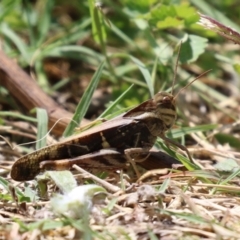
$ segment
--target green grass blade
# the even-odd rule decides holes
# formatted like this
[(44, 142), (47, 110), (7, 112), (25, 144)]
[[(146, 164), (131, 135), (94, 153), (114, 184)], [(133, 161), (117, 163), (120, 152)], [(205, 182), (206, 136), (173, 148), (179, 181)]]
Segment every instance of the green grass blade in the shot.
[[(0, 176), (0, 184), (3, 188), (9, 192), (10, 192), (9, 186), (9, 182), (4, 178)], [(21, 190), (20, 191), (18, 187), (15, 188), (17, 194), (19, 197), (23, 197), (25, 196), (23, 192)]]
[(220, 185), (224, 185), (231, 181), (236, 177), (239, 176), (240, 172), (240, 169), (238, 169), (235, 171), (227, 177), (227, 178), (220, 182)]
[(200, 168), (196, 165), (191, 162), (190, 161), (188, 158), (178, 153), (176, 153), (177, 159), (189, 170), (200, 170)]
[(41, 45), (46, 38), (49, 31), (50, 26), (51, 22), (52, 14), (52, 10), (54, 5), (54, 1), (50, 1), (46, 0), (42, 2), (42, 4), (39, 16), (38, 26), (39, 37), (37, 40), (37, 46)]
[(30, 52), (27, 46), (24, 42), (11, 28), (11, 27), (4, 23), (3, 22), (0, 26), (0, 33), (6, 38), (10, 39), (12, 42), (17, 48), (26, 62), (28, 63), (30, 58)]
[(51, 92), (50, 91), (50, 87), (48, 78), (45, 71), (44, 70), (43, 62), (41, 61), (37, 61), (35, 65), (35, 69), (37, 80), (38, 83), (41, 88), (42, 89), (47, 93)]
[(94, 58), (95, 61), (98, 60), (98, 64), (99, 62), (104, 60), (104, 57), (102, 55), (91, 49), (83, 46), (66, 45), (64, 46), (58, 46), (48, 50), (48, 51), (43, 53), (45, 54), (41, 56), (44, 57), (50, 57), (48, 56), (55, 57), (62, 57), (76, 59), (85, 60), (83, 59), (87, 57), (85, 56), (89, 56), (93, 58)]
[(6, 111), (0, 111), (0, 117), (2, 117), (6, 116), (20, 119), (31, 122), (35, 122), (34, 123), (38, 121), (36, 120), (38, 119), (24, 115), (18, 113)]
[(111, 30), (119, 37), (128, 44), (132, 46), (133, 47), (139, 47), (135, 44), (137, 43), (135, 42), (126, 34), (122, 31), (116, 26), (111, 22)]
[(107, 109), (99, 116), (99, 118), (103, 118), (108, 115), (117, 104), (123, 99), (124, 99), (124, 98), (129, 91), (131, 90), (134, 85), (131, 85), (128, 89), (121, 94), (115, 101), (111, 103)]
[(69, 124), (65, 130), (63, 135), (66, 137), (72, 135), (74, 131), (74, 130), (80, 123), (86, 113), (91, 101), (92, 96), (97, 86), (100, 79), (105, 62), (102, 62), (101, 64), (95, 73), (89, 85), (83, 95), (77, 107), (74, 115), (72, 120)]
[(96, 7), (95, 2), (94, 0), (88, 0), (90, 13), (92, 20), (92, 32), (94, 40), (102, 46), (102, 47), (105, 46), (104, 42), (106, 41), (107, 37), (106, 29), (105, 26), (103, 17), (103, 13), (102, 13), (100, 8)]
[(130, 56), (130, 57), (135, 64), (136, 64), (143, 75), (144, 78), (147, 84), (148, 88), (150, 92), (151, 97), (153, 97), (154, 93), (153, 83), (150, 72), (148, 70), (144, 63), (142, 62), (138, 59), (132, 56)]
[(169, 130), (167, 134), (168, 137), (173, 138), (179, 138), (187, 134), (199, 132), (203, 132), (212, 130), (216, 129), (218, 125), (216, 124), (208, 124), (206, 125), (201, 125), (193, 127), (184, 127), (177, 129)]
[(38, 149), (42, 148), (46, 146), (46, 135), (48, 131), (48, 115), (45, 109), (37, 108), (37, 118), (38, 122), (37, 131), (37, 136), (36, 149)]
[(181, 219), (184, 219), (190, 222), (197, 224), (202, 224), (206, 223), (206, 220), (202, 217), (195, 214), (184, 212), (176, 212), (169, 210), (161, 210), (163, 214), (164, 213), (170, 215), (170, 216), (174, 216)]

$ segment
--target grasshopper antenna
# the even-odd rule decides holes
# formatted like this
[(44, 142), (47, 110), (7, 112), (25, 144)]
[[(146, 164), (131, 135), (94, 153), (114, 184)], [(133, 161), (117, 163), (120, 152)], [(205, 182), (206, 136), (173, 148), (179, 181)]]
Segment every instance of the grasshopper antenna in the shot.
[(180, 45), (178, 51), (176, 62), (174, 70), (174, 76), (173, 80), (172, 85), (171, 95), (173, 95), (174, 87), (176, 82), (177, 72), (179, 59), (180, 53), (182, 42), (183, 41), (180, 41)]
[(185, 86), (179, 90), (175, 96), (174, 97), (174, 101), (177, 97), (182, 91), (183, 90), (190, 86), (190, 85), (198, 79), (205, 75), (209, 72), (213, 70), (211, 69), (208, 70), (202, 73), (190, 82)]
[[(49, 130), (43, 137), (35, 141), (30, 141), (32, 142), (18, 144), (17, 146), (23, 146), (36, 143), (44, 139), (51, 133), (54, 128), (58, 123), (59, 122), (64, 119), (69, 119), (71, 121), (75, 122), (76, 124), (78, 123), (74, 120), (70, 118), (64, 117), (60, 118), (59, 118)], [(16, 147), (11, 148), (13, 149)], [(1, 138), (1, 134), (0, 136)]]
[[(177, 58), (174, 70), (174, 78), (173, 80), (171, 94), (173, 95), (174, 88), (176, 81), (177, 73), (178, 65), (180, 54), (182, 43), (182, 41), (180, 41), (180, 43), (178, 51)], [(198, 76), (185, 86), (178, 91), (176, 95), (175, 95), (173, 99), (175, 100), (177, 97), (182, 91), (183, 90), (190, 86), (190, 85), (198, 79), (205, 75), (213, 69), (209, 69), (211, 70), (208, 70), (204, 72)]]

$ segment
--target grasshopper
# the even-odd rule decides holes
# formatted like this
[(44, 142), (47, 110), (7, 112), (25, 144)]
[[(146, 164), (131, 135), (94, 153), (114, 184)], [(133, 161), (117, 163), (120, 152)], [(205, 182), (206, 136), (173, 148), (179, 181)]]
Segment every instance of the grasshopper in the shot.
[[(160, 137), (168, 141), (164, 134), (167, 130), (171, 128), (175, 121), (176, 117), (176, 111), (174, 98), (171, 94), (163, 92), (159, 92), (151, 99), (144, 102), (126, 113), (83, 132), (66, 139), (59, 143), (52, 145), (46, 147), (24, 156), (17, 160), (13, 165), (11, 171), (11, 178), (18, 181), (25, 181), (32, 180), (41, 170), (40, 163), (51, 159), (51, 161), (72, 158), (89, 154), (97, 153), (103, 149), (115, 149), (119, 152), (126, 155), (128, 159), (135, 158), (140, 154), (148, 153), (156, 141), (157, 137)], [(170, 138), (168, 142), (172, 142)]]
[[(74, 163), (86, 168), (107, 169), (117, 169), (124, 168), (127, 162), (138, 162), (146, 167), (148, 159), (156, 159), (154, 153), (150, 151), (158, 137), (162, 138), (167, 143), (176, 146), (186, 152), (190, 160), (193, 162), (191, 155), (186, 147), (166, 137), (165, 134), (174, 124), (177, 116), (176, 109), (176, 105), (175, 101), (180, 91), (205, 74), (210, 71), (206, 71), (180, 90), (174, 97), (172, 93), (159, 92), (151, 99), (144, 102), (127, 112), (111, 120), (106, 121), (99, 125), (64, 140), (64, 141), (43, 148), (20, 158), (13, 164), (11, 171), (11, 178), (17, 181), (26, 181), (31, 180), (43, 170), (50, 169), (62, 170), (71, 167)], [(174, 76), (173, 87), (177, 76)], [(176, 74), (177, 63), (174, 70)]]
[[(186, 152), (192, 162), (191, 156), (186, 147), (175, 142), (165, 136), (165, 132), (171, 128), (175, 122), (176, 114), (175, 100), (172, 94), (164, 92), (159, 92), (151, 99), (144, 102), (126, 113), (83, 132), (66, 139), (59, 143), (45, 147), (22, 157), (13, 164), (11, 171), (11, 178), (17, 181), (25, 181), (32, 180), (36, 175), (40, 173), (41, 169), (56, 169), (58, 165), (61, 169), (67, 168), (70, 164), (79, 163), (79, 165), (92, 168), (122, 168), (126, 161), (133, 159), (137, 161), (146, 160), (149, 156), (149, 151), (153, 146), (158, 136), (169, 143), (177, 146)], [(109, 150), (104, 155), (101, 150)], [(111, 158), (106, 156), (118, 156), (118, 158)], [(62, 163), (61, 167), (61, 160), (66, 159)], [(118, 155), (125, 155), (122, 158)], [(96, 161), (94, 157), (100, 159)], [(55, 160), (58, 164), (54, 164)]]

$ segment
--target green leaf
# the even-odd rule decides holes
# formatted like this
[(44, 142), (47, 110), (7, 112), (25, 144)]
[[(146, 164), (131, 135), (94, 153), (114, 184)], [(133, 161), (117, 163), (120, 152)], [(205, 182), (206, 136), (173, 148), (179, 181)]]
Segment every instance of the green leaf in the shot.
[(233, 135), (222, 133), (217, 133), (216, 135), (215, 133), (215, 138), (217, 139), (219, 143), (223, 145), (224, 144), (228, 144), (232, 147), (238, 149), (240, 149), (240, 142), (239, 138), (234, 137)]
[(0, 178), (0, 183), (4, 188), (5, 190), (9, 191), (9, 185), (8, 181), (1, 177)]
[(43, 231), (51, 230), (52, 229), (60, 228), (64, 226), (64, 222), (63, 221), (46, 219), (39, 221), (37, 221), (30, 223), (21, 222), (20, 220), (16, 219), (15, 222), (17, 222), (20, 227), (20, 230), (23, 231), (32, 231), (36, 229), (41, 229)]
[(190, 6), (188, 5), (190, 4), (183, 4), (179, 5), (174, 5), (174, 8), (176, 12), (178, 17), (184, 18), (184, 19), (196, 14), (196, 9)]
[(150, 230), (148, 230), (149, 240), (158, 240), (159, 238), (154, 234), (153, 230), (148, 229)]
[(66, 170), (67, 171), (47, 171), (45, 174), (45, 175), (50, 177), (61, 191), (64, 193), (68, 193), (69, 192), (75, 188), (77, 187), (77, 183), (72, 173), (71, 172)]
[(186, 19), (185, 20), (185, 26), (187, 27), (193, 24), (195, 24), (194, 27), (194, 28), (198, 28), (200, 27), (196, 24), (194, 23), (198, 23), (199, 19), (199, 15), (198, 14), (194, 14), (196, 15), (193, 15), (189, 17)]
[(168, 17), (163, 20), (158, 22), (157, 24), (157, 28), (161, 29), (165, 29), (173, 27), (177, 27), (183, 25), (183, 22), (185, 21), (181, 20), (180, 20), (174, 17)]
[(30, 197), (26, 196), (20, 196), (18, 197), (19, 201), (20, 202), (32, 202)]
[(74, 115), (72, 120), (69, 124), (65, 130), (63, 135), (66, 137), (72, 135), (74, 131), (74, 130), (80, 123), (86, 113), (89, 106), (90, 105), (92, 96), (97, 86), (100, 79), (105, 62), (102, 62), (101, 64), (95, 73), (90, 83), (84, 93), (77, 107)]
[(240, 64), (236, 63), (237, 64), (233, 64), (234, 69), (240, 76)]
[[(9, 182), (0, 176), (0, 185), (2, 185), (6, 191), (7, 190), (9, 192), (10, 192), (9, 187)], [(18, 189), (20, 188), (15, 187), (16, 192), (19, 198), (20, 197), (25, 197), (24, 193), (20, 190)]]
[(168, 6), (164, 5), (160, 5), (162, 6), (160, 8), (156, 8), (151, 11), (151, 19), (152, 17), (151, 21), (165, 21), (163, 20), (169, 17), (176, 18), (176, 12), (173, 6), (173, 5)]
[(180, 54), (179, 59), (181, 62), (182, 63), (190, 63), (196, 61), (201, 54), (204, 53), (207, 46), (208, 39), (194, 35), (188, 34), (190, 35), (186, 35), (186, 40), (184, 39), (182, 44), (181, 46), (181, 50)]
[(12, 199), (12, 198), (11, 194), (8, 193), (4, 194), (0, 193), (0, 200), (2, 200), (2, 202), (5, 201), (11, 201)]
[(227, 158), (222, 161), (216, 162), (218, 163), (214, 165), (214, 168), (220, 171), (226, 171), (230, 172), (230, 171), (232, 172), (234, 170), (239, 169), (240, 166), (239, 165), (235, 160), (230, 158)]
[[(33, 202), (39, 199), (37, 195), (37, 191), (35, 190), (34, 190), (28, 186), (26, 186), (25, 189), (24, 193), (25, 201), (29, 202)], [(23, 201), (23, 198), (20, 200)]]

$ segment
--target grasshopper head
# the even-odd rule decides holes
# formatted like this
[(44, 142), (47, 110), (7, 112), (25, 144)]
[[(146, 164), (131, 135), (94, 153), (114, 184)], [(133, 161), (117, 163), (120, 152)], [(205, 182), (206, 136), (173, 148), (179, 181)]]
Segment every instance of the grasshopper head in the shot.
[(172, 127), (175, 122), (177, 116), (176, 112), (176, 108), (174, 96), (171, 94), (164, 92), (158, 92), (153, 98), (153, 100), (156, 106), (156, 113), (158, 117), (158, 118), (162, 120), (164, 124), (166, 129), (168, 129)]

